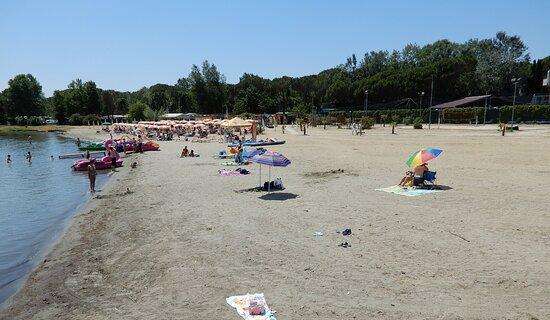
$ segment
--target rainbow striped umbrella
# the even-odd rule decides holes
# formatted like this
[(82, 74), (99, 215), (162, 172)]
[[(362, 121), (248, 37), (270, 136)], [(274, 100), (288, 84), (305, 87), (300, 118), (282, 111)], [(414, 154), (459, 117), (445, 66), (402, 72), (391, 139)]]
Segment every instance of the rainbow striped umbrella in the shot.
[(406, 163), (409, 167), (413, 168), (418, 166), (424, 163), (426, 163), (438, 157), (443, 151), (442, 149), (434, 148), (427, 148), (411, 153), (413, 154), (410, 154), (406, 161)]

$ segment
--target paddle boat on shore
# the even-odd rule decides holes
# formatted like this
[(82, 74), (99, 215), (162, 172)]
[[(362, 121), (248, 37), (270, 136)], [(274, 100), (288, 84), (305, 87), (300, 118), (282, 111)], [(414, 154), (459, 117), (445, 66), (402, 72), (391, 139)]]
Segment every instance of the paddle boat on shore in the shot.
[(86, 145), (78, 147), (79, 151), (102, 151), (106, 150), (106, 149), (103, 143), (97, 143), (91, 142)]
[[(99, 159), (95, 159), (95, 166), (97, 170), (100, 170), (109, 169), (113, 167), (111, 158), (107, 156), (106, 156)], [(91, 160), (92, 159), (80, 159), (82, 160), (77, 160), (72, 166), (72, 168), (76, 171), (87, 171), (88, 165), (90, 164)], [(124, 161), (120, 158), (118, 158), (115, 163), (115, 167), (122, 167)]]
[[(104, 141), (104, 148), (109, 148), (110, 146), (114, 146), (117, 152), (132, 152), (136, 151), (137, 141), (128, 139), (109, 139)], [(141, 148), (142, 152), (151, 151), (158, 151), (160, 147), (159, 144), (154, 141), (149, 140), (142, 143)]]

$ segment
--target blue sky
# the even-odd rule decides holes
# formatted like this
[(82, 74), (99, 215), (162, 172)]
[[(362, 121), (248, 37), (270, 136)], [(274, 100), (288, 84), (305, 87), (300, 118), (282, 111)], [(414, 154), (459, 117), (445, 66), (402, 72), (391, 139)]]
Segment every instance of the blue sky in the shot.
[(514, 1), (503, 0), (423, 1), (402, 0), (382, 1), (260, 1), (186, 1), (182, 0), (132, 1), (81, 0), (49, 1), (3, 0), (0, 11), (0, 89), (6, 88), (8, 79), (19, 73), (32, 73), (41, 83), (47, 97), (56, 89), (65, 88), (72, 79), (94, 80), (100, 87), (121, 90), (134, 90), (157, 83), (173, 83), (179, 78), (187, 75), (192, 64), (199, 64), (205, 59), (215, 63), (226, 77), (229, 83), (235, 83), (245, 71), (269, 78), (285, 75), (298, 76), (315, 73), (343, 62), (352, 53), (362, 56), (365, 51), (399, 49), (408, 43), (423, 44), (444, 38), (459, 42), (472, 38), (492, 37), (499, 29), (521, 36), (528, 46), (532, 58), (541, 58), (550, 55), (550, 0)]

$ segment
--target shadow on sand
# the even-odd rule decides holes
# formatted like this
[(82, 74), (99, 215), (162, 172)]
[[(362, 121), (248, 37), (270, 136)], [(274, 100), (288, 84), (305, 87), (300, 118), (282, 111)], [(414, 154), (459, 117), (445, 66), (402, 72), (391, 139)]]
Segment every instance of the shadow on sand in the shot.
[(452, 190), (453, 188), (449, 186), (445, 185), (437, 185), (432, 189), (437, 190)]
[(257, 198), (264, 200), (284, 201), (286, 200), (293, 199), (297, 198), (299, 196), (297, 194), (285, 192), (276, 192), (272, 193), (268, 193), (263, 195)]

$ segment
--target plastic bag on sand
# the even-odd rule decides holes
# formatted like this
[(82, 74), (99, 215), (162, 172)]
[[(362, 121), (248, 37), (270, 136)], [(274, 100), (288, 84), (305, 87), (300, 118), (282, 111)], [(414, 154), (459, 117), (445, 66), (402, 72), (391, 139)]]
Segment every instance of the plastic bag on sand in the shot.
[(276, 320), (275, 316), (273, 315), (273, 311), (269, 309), (265, 300), (263, 293), (258, 293), (254, 294), (249, 294), (237, 296), (232, 296), (226, 299), (226, 301), (231, 307), (235, 308), (237, 312), (243, 319), (250, 320)]

